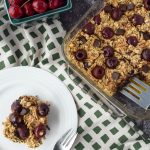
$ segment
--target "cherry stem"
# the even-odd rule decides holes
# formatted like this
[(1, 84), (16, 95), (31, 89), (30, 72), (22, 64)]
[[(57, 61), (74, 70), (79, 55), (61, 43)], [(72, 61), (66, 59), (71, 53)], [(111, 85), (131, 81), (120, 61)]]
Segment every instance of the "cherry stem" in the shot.
[(31, 0), (27, 0), (21, 7), (22, 8), (25, 4), (29, 2)]

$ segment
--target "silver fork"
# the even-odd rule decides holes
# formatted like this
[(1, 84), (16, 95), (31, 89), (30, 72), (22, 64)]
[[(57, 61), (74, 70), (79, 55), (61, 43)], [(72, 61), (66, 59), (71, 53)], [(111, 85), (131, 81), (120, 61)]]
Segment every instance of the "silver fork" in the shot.
[(120, 91), (121, 93), (133, 101), (146, 110), (147, 110), (150, 105), (150, 86), (147, 84), (138, 79), (139, 78), (133, 77), (135, 78), (131, 79), (131, 82), (125, 87), (124, 87), (122, 91)]
[(55, 145), (53, 150), (70, 150), (77, 136), (77, 133), (72, 129), (69, 130), (59, 139)]

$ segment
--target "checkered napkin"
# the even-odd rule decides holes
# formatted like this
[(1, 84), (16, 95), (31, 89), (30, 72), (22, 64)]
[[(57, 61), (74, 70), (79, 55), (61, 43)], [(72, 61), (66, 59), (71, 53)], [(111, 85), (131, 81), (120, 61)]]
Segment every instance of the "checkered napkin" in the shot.
[(90, 95), (83, 92), (78, 85), (81, 84), (81, 80), (77, 77), (71, 74), (73, 80), (70, 79), (67, 73), (66, 65), (64, 59), (62, 55), (62, 51), (61, 46), (65, 32), (62, 27), (60, 22), (57, 20), (50, 20), (34, 22), (32, 24), (28, 24), (16, 27), (10, 24), (7, 16), (5, 11), (1, 6), (0, 11), (0, 69), (17, 66), (32, 66), (39, 67), (45, 69), (54, 74), (69, 88), (76, 100), (75, 100), (77, 105), (79, 120), (78, 132), (79, 134), (76, 140), (72, 149), (81, 150), (91, 150), (95, 149), (96, 150), (100, 149), (105, 150), (112, 150), (116, 149), (123, 150), (133, 149), (138, 150), (150, 150), (150, 141), (147, 140), (143, 141), (140, 135), (143, 132), (134, 130), (130, 127), (135, 125), (128, 119), (130, 126), (122, 119), (114, 116), (111, 112), (104, 104), (99, 105), (92, 100)]

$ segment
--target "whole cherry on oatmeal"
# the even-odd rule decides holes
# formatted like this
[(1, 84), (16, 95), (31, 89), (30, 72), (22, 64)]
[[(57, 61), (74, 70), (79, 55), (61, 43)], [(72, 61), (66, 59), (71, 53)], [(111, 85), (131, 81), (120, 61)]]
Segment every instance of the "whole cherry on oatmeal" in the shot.
[(92, 75), (97, 79), (102, 79), (105, 74), (105, 70), (104, 67), (100, 66), (98, 66), (98, 65), (94, 67), (92, 71)]
[(78, 49), (76, 53), (75, 51), (75, 57), (78, 61), (82, 61), (86, 59), (87, 57), (87, 52), (83, 49), (79, 49), (79, 51)]
[(93, 24), (90, 22), (86, 24), (83, 29), (84, 32), (90, 35), (94, 34), (95, 28), (94, 24)]
[(114, 36), (114, 32), (112, 28), (108, 27), (105, 27), (102, 31), (102, 35), (105, 39), (109, 39), (113, 37)]

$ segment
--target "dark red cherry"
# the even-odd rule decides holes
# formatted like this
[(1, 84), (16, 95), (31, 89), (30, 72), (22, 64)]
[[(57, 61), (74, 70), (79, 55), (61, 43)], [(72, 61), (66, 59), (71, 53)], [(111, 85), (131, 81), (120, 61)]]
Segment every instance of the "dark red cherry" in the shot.
[(147, 65), (143, 65), (142, 68), (141, 68), (144, 73), (148, 73), (150, 69), (150, 67)]
[(21, 105), (19, 100), (17, 100), (13, 102), (11, 106), (11, 108), (12, 112), (20, 114), (18, 113), (20, 113), (22, 109), (22, 105)]
[(33, 16), (35, 13), (34, 8), (33, 10), (32, 4), (33, 3), (29, 2), (27, 3), (23, 6), (23, 7), (26, 15), (29, 16)]
[(105, 13), (111, 13), (114, 8), (112, 5), (106, 5), (104, 8)]
[(114, 32), (112, 28), (108, 27), (105, 27), (102, 31), (102, 35), (105, 39), (109, 39), (113, 37), (114, 36)]
[(58, 8), (59, 8), (65, 5), (66, 1), (64, 0), (49, 0), (49, 9), (53, 9), (51, 10)]
[(145, 9), (150, 10), (150, 0), (143, 0)]
[(23, 11), (20, 6), (16, 5), (11, 5), (13, 6), (10, 6), (8, 11), (11, 18), (17, 19), (22, 17), (24, 15), (23, 12)]
[(97, 15), (93, 18), (94, 22), (98, 25), (100, 25), (101, 21), (100, 15), (99, 14)]
[(79, 49), (79, 50), (75, 52), (75, 57), (78, 61), (82, 61), (86, 59), (87, 57), (87, 52), (85, 50), (81, 49)]
[(117, 8), (113, 9), (113, 10), (110, 14), (112, 19), (115, 21), (119, 21), (121, 18), (123, 14), (120, 8)]
[(83, 29), (84, 32), (90, 35), (94, 34), (95, 28), (94, 24), (93, 24), (90, 22), (86, 24)]
[(33, 8), (35, 12), (39, 13), (43, 13), (47, 11), (48, 7), (48, 3), (44, 0), (33, 0), (32, 3), (32, 8)]
[(29, 136), (29, 129), (24, 125), (22, 126), (17, 128), (16, 130), (16, 134), (18, 137), (19, 138), (23, 140), (27, 139)]
[(49, 112), (49, 106), (47, 104), (43, 103), (41, 103), (40, 105), (39, 103), (38, 110), (38, 114), (41, 116), (47, 116)]
[(114, 55), (114, 51), (113, 47), (109, 46), (107, 46), (103, 48), (104, 56), (107, 57), (112, 57)]
[(41, 124), (39, 124), (36, 128), (35, 126), (34, 133), (36, 138), (39, 139), (45, 136), (46, 134), (46, 129), (45, 125)]
[(17, 127), (22, 126), (23, 123), (24, 125), (23, 117), (18, 115), (18, 114), (13, 113), (9, 115), (9, 119), (13, 126)]
[(106, 63), (107, 67), (113, 69), (117, 67), (118, 63), (118, 59), (115, 57), (110, 57), (112, 58), (108, 58), (106, 61)]
[(24, 2), (24, 0), (8, 0), (8, 1), (11, 6), (16, 5), (21, 6)]
[(138, 44), (138, 40), (135, 36), (131, 36), (127, 38), (127, 42), (129, 45), (133, 45), (135, 48)]
[(98, 66), (98, 65), (94, 67), (91, 73), (92, 73), (93, 76), (97, 79), (102, 79), (105, 73), (105, 69), (101, 66)]
[(144, 22), (144, 17), (142, 17), (142, 16), (138, 14), (134, 14), (132, 18), (132, 21), (135, 26), (140, 25), (142, 25)]

